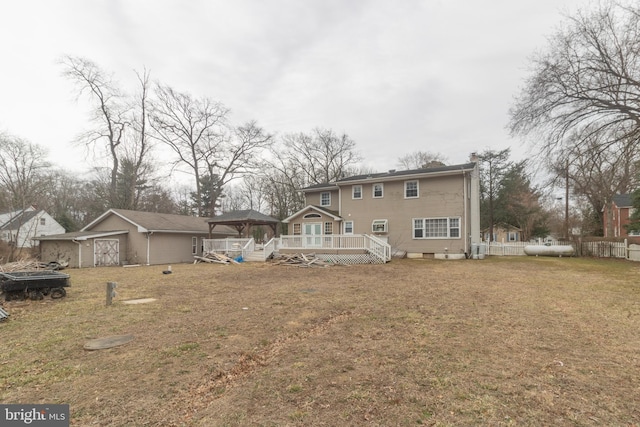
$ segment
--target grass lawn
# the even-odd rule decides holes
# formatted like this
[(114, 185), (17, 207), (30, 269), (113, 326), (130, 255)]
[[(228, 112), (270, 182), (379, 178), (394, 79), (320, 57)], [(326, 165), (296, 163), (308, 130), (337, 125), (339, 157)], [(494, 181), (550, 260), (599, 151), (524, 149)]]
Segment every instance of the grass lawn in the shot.
[[(173, 265), (173, 275), (163, 275), (164, 266), (67, 270), (72, 282), (65, 299), (2, 303), (12, 317), (0, 325), (0, 403), (69, 403), (73, 426), (359, 426), (472, 425), (563, 426), (640, 426), (640, 263), (572, 258), (490, 257), (484, 260), (445, 261), (427, 260), (393, 260), (390, 264), (323, 268), (299, 268), (256, 263), (236, 265)], [(132, 333), (136, 338), (128, 344), (106, 350), (88, 351), (82, 348), (89, 339)], [(113, 306), (105, 307), (105, 286), (108, 281), (119, 283)], [(156, 298), (155, 302), (126, 306), (124, 299)]]

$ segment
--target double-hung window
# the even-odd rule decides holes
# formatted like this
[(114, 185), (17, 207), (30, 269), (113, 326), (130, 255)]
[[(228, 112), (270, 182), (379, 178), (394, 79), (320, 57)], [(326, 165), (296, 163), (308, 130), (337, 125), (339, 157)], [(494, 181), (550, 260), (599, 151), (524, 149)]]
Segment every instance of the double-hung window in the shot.
[(378, 184), (373, 184), (373, 198), (382, 198), (383, 196), (383, 190), (384, 188), (382, 183), (376, 183)]
[(354, 221), (345, 221), (344, 224), (344, 234), (353, 234)]
[(330, 192), (322, 192), (320, 196), (320, 205), (323, 206), (330, 206), (331, 204), (331, 196)]
[(456, 217), (451, 217), (449, 218), (419, 218), (413, 219), (413, 239), (437, 239), (460, 238), (460, 218)]
[(360, 185), (353, 185), (352, 188), (352, 199), (362, 199), (362, 186)]
[(405, 198), (417, 198), (419, 193), (418, 182), (417, 180), (413, 180), (411, 181), (405, 181), (404, 185), (405, 191)]

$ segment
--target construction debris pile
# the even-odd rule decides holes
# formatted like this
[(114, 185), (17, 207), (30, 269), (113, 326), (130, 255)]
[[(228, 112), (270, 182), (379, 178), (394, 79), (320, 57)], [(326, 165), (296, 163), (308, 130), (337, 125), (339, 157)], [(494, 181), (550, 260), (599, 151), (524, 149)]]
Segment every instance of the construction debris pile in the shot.
[(282, 254), (273, 258), (273, 265), (280, 265), (300, 267), (328, 267), (334, 265), (348, 265), (340, 263), (322, 260), (312, 253), (310, 254), (298, 253), (296, 254)]
[(0, 264), (0, 272), (8, 272), (29, 271), (46, 269), (47, 270), (57, 270), (64, 269), (69, 263), (55, 262), (45, 263), (32, 259), (24, 259), (22, 260), (5, 264)]
[(225, 265), (233, 264), (239, 264), (240, 262), (234, 259), (223, 254), (217, 253), (208, 252), (202, 255), (204, 256), (194, 256), (194, 264), (202, 262), (209, 263), (227, 264)]

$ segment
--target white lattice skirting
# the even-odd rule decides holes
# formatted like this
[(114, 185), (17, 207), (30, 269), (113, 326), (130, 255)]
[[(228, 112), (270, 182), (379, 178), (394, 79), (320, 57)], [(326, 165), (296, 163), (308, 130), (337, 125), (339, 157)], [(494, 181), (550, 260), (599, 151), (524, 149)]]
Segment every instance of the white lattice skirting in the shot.
[(383, 264), (384, 261), (370, 254), (320, 254), (316, 253), (315, 256), (320, 259), (326, 262), (332, 263), (345, 264)]

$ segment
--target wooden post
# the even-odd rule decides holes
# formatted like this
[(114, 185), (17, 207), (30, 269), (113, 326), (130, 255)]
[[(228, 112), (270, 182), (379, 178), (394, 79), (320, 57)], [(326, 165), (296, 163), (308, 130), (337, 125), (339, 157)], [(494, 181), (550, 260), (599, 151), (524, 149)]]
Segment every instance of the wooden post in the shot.
[(115, 288), (117, 287), (117, 283), (115, 282), (107, 282), (106, 291), (106, 305), (109, 306), (112, 304), (112, 300), (116, 295)]

